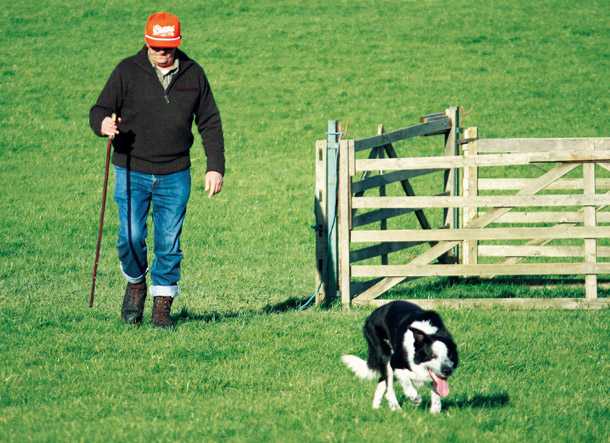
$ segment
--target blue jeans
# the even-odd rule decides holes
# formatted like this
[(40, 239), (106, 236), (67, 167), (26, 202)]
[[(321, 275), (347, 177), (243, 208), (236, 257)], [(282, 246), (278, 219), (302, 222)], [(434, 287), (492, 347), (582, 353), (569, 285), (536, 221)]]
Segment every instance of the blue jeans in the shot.
[(166, 175), (157, 175), (138, 172), (115, 166), (115, 193), (114, 197), (118, 207), (119, 219), (119, 231), (117, 244), (118, 254), (122, 271), (128, 282), (137, 283), (144, 281), (148, 270), (146, 236), (147, 238), (147, 218), (152, 203), (152, 216), (154, 228), (154, 258), (151, 270), (152, 287), (150, 291), (153, 296), (168, 296), (175, 297), (178, 293), (178, 282), (180, 278), (180, 265), (182, 257), (180, 246), (180, 237), (185, 216), (187, 203), (190, 195), (191, 178), (189, 169)]

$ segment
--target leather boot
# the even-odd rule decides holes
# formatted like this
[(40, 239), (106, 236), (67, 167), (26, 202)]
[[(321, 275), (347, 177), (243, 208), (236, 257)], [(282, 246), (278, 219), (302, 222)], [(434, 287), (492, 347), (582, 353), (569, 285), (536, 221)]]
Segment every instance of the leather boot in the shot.
[(147, 291), (146, 282), (140, 283), (128, 283), (124, 295), (121, 313), (122, 320), (129, 324), (140, 324), (142, 321), (145, 302)]
[(165, 296), (154, 296), (153, 300), (152, 321), (154, 326), (162, 328), (172, 328), (176, 325), (174, 321), (170, 316), (172, 301), (173, 303), (173, 297)]

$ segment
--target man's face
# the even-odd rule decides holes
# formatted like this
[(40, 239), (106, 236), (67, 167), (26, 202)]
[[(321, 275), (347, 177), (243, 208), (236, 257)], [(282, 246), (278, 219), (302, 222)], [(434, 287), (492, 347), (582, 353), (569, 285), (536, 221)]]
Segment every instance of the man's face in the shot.
[(163, 68), (166, 67), (172, 66), (174, 62), (176, 48), (168, 48), (156, 47), (148, 45), (148, 52), (149, 56), (155, 65)]

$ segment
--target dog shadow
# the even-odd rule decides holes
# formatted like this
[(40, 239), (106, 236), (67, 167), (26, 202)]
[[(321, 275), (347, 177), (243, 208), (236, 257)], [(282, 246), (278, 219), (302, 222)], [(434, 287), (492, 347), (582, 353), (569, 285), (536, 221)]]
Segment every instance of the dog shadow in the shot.
[(231, 311), (227, 312), (223, 311), (213, 311), (202, 313), (197, 313), (190, 311), (187, 307), (182, 307), (179, 313), (172, 316), (177, 324), (191, 322), (215, 323), (238, 318), (242, 319), (253, 318), (258, 316), (302, 310), (302, 308), (306, 302), (306, 298), (292, 297), (284, 301), (276, 304), (269, 304), (258, 310), (250, 310)]
[[(464, 395), (442, 401), (442, 406), (443, 410), (448, 410), (453, 408), (464, 409), (489, 409), (505, 407), (509, 404), (509, 396), (507, 392), (503, 391), (497, 393), (485, 394), (476, 394), (473, 396)], [(427, 409), (430, 407), (430, 399), (426, 399), (422, 402), (422, 406)]]

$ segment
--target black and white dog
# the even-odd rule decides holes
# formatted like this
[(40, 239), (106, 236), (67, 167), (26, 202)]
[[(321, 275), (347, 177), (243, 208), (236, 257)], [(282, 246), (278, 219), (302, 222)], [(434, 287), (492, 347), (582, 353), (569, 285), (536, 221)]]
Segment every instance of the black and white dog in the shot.
[(430, 413), (437, 413), (441, 412), (441, 398), (447, 396), (449, 392), (447, 379), (458, 366), (458, 356), (457, 347), (451, 335), (445, 327), (440, 317), (436, 312), (423, 310), (417, 305), (402, 301), (394, 301), (377, 309), (366, 319), (363, 330), (368, 346), (368, 361), (352, 355), (343, 355), (342, 360), (359, 378), (371, 380), (378, 376), (379, 380), (374, 396), (372, 405), (375, 410), (380, 407), (384, 394), (391, 410), (401, 409), (393, 387), (394, 377), (398, 380), (406, 396), (416, 405), (421, 404), (421, 398), (416, 389), (425, 382), (432, 382)]

